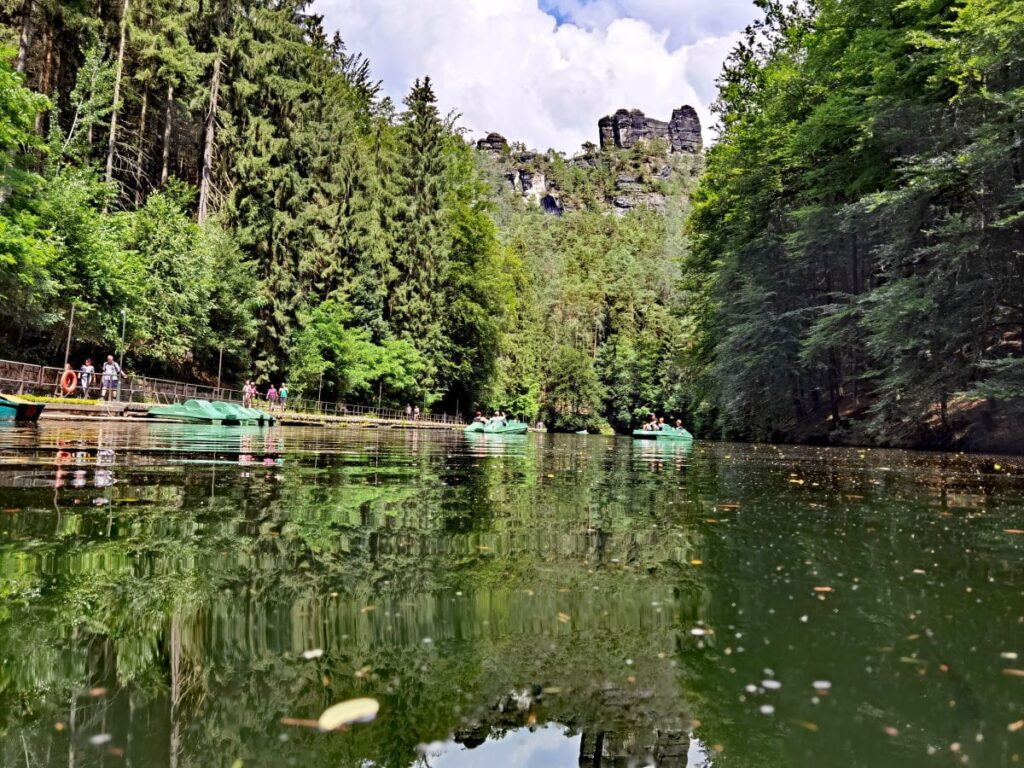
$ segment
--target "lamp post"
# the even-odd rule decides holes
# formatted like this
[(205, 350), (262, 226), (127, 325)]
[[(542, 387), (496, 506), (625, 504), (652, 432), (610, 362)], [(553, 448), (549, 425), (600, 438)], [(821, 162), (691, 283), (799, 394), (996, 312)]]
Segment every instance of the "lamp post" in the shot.
[(70, 347), (72, 335), (73, 324), (74, 320), (75, 306), (72, 302), (70, 309), (70, 315), (64, 362), (65, 366), (68, 364), (69, 360)]
[(127, 309), (123, 307), (121, 311), (122, 317), (122, 322), (120, 346), (118, 382), (117, 391), (117, 398), (119, 401), (122, 382), (124, 377), (123, 366), (124, 362), (125, 340)]
[(219, 348), (218, 372), (217, 375), (217, 398), (219, 399), (221, 396), (221, 379), (222, 373), (223, 351), (223, 344)]

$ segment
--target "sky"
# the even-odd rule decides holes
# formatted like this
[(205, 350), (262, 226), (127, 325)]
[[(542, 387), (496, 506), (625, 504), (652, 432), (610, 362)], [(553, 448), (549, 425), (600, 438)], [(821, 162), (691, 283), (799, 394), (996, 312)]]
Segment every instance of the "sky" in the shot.
[(716, 95), (714, 83), (723, 62), (742, 31), (757, 15), (752, 0), (314, 0), (313, 10), (323, 15), (327, 31), (338, 30), (350, 50), (368, 56), (375, 77), (383, 80), (383, 91), (400, 104), (415, 78), (430, 75), (443, 115), (453, 110), (461, 114), (459, 124), (478, 137), (493, 131), (537, 149), (555, 148), (572, 154), (586, 141), (597, 141), (597, 119), (622, 107), (642, 109), (648, 116), (668, 121), (673, 109), (687, 103), (696, 108), (705, 128), (705, 141), (712, 141), (710, 105)]

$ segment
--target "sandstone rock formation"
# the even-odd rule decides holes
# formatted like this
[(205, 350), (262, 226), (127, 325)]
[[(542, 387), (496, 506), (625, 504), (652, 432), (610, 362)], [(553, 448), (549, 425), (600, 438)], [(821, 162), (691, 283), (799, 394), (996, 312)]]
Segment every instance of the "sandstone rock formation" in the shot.
[(500, 154), (506, 151), (508, 147), (508, 143), (504, 136), (495, 132), (491, 132), (485, 137), (477, 141), (477, 149), (496, 154)]
[(703, 147), (699, 116), (692, 107), (685, 105), (674, 110), (670, 121), (666, 122), (648, 117), (640, 110), (619, 109), (614, 114), (603, 117), (598, 121), (599, 136), (601, 150), (615, 147), (628, 149), (641, 140), (649, 141), (658, 138), (667, 139), (671, 152), (697, 154)]

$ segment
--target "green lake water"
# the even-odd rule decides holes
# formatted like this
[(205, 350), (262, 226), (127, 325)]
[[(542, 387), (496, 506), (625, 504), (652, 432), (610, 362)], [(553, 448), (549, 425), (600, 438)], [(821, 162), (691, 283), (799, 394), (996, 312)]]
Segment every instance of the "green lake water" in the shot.
[[(693, 447), (577, 435), (498, 436), (392, 431), (45, 423), (36, 428), (0, 426), (0, 766), (304, 766), (591, 766), (630, 765), (834, 768), (1024, 764), (1024, 461), (1015, 458), (697, 442)], [(379, 701), (377, 720), (332, 733), (307, 727), (326, 707), (358, 696)]]

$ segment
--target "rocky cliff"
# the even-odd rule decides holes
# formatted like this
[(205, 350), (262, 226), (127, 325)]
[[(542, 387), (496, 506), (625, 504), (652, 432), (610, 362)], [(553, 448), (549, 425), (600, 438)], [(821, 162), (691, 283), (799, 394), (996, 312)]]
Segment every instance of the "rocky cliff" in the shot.
[(703, 145), (699, 116), (691, 106), (683, 106), (673, 111), (669, 122), (646, 117), (642, 111), (621, 109), (598, 120), (599, 147), (587, 143), (583, 152), (567, 159), (562, 154), (551, 151), (541, 155), (520, 145), (511, 145), (501, 134), (492, 132), (477, 142), (477, 149), (491, 158), (510, 191), (541, 207), (545, 212), (557, 215), (585, 204), (574, 188), (582, 185), (566, 169), (594, 177), (588, 186), (600, 189), (601, 203), (620, 215), (633, 208), (645, 207), (661, 211), (665, 209), (667, 188), (673, 175), (680, 167), (692, 174), (697, 166)]
[(673, 111), (670, 121), (666, 122), (648, 117), (640, 110), (619, 109), (613, 114), (601, 118), (598, 123), (600, 146), (603, 150), (613, 147), (627, 149), (633, 147), (638, 141), (645, 140), (663, 139), (667, 140), (670, 152), (697, 154), (703, 149), (701, 127), (699, 117), (694, 109), (687, 104)]

